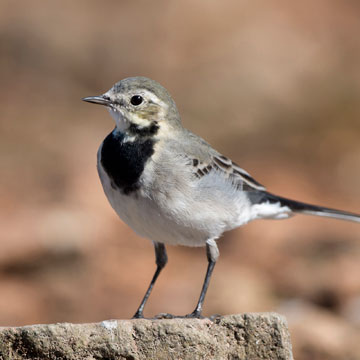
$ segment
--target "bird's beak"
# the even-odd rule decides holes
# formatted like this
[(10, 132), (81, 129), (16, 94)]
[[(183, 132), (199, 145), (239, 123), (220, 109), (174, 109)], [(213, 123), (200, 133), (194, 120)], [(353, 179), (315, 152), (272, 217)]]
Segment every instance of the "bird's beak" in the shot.
[(102, 96), (93, 96), (82, 98), (82, 100), (88, 102), (92, 103), (97, 104), (108, 106), (112, 104), (111, 103), (110, 99), (106, 98), (103, 97), (105, 96), (100, 95)]

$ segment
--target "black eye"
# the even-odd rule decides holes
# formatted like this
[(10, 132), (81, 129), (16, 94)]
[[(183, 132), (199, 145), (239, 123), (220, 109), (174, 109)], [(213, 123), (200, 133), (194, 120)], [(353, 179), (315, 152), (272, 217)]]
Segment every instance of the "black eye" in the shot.
[(136, 106), (140, 105), (143, 101), (143, 97), (139, 95), (135, 95), (131, 97), (130, 101), (132, 105)]

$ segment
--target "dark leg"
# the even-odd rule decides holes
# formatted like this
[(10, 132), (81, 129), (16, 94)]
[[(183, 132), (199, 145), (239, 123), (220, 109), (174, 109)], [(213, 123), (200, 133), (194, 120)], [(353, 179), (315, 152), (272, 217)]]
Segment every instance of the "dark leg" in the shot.
[(143, 318), (143, 311), (146, 303), (149, 297), (153, 287), (161, 271), (165, 266), (167, 262), (167, 255), (165, 247), (165, 245), (161, 243), (154, 242), (155, 252), (156, 262), (157, 268), (149, 286), (141, 303), (133, 318)]
[(208, 262), (208, 266), (205, 278), (199, 299), (195, 310), (190, 314), (186, 316), (188, 317), (200, 318), (201, 316), (203, 302), (208, 288), (211, 276), (217, 260), (219, 256), (219, 251), (216, 242), (212, 239), (207, 241), (206, 246), (206, 250)]

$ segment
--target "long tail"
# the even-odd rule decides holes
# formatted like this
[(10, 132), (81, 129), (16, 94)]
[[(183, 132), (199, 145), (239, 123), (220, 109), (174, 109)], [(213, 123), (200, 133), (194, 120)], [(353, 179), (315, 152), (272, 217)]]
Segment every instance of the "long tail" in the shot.
[(292, 211), (296, 213), (301, 213), (303, 214), (320, 216), (333, 218), (350, 221), (356, 222), (360, 223), (360, 214), (357, 214), (340, 210), (313, 205), (292, 200), (285, 198), (266, 192), (261, 192), (261, 197), (259, 193), (258, 194), (257, 203), (261, 202), (279, 203), (283, 206), (287, 206)]

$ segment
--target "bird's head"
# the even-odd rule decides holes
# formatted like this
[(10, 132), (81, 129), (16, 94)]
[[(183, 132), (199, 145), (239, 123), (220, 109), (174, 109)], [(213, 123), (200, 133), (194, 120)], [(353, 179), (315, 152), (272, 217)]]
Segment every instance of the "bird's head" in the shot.
[(107, 92), (99, 96), (92, 96), (83, 98), (82, 100), (96, 104), (105, 105), (116, 122), (116, 126), (119, 131), (135, 135), (151, 135), (157, 133), (159, 128), (176, 127), (180, 126), (180, 118), (175, 103), (165, 88), (155, 81), (144, 77), (130, 77), (122, 80), (118, 82)]

